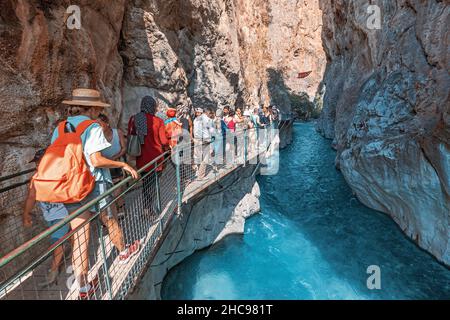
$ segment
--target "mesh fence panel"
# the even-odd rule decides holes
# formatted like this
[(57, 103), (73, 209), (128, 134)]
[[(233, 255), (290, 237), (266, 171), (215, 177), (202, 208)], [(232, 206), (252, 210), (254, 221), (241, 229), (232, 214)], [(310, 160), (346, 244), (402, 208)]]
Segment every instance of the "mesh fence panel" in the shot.
[[(207, 143), (186, 143), (175, 148), (172, 153), (168, 152), (145, 171), (141, 171), (141, 178), (135, 182), (130, 179), (122, 182), (101, 199), (97, 198), (95, 202), (103, 205), (95, 214), (86, 211), (73, 215), (74, 219), (69, 223), (71, 230), (60, 240), (52, 245), (51, 237), (41, 216), (36, 209), (34, 227), (25, 231), (22, 222), (23, 203), (27, 193), (27, 184), (0, 193), (0, 203), (2, 210), (0, 223), (9, 226), (3, 228), (0, 256), (0, 299), (85, 299), (89, 300), (106, 299), (124, 299), (134, 287), (154, 254), (158, 243), (169, 226), (170, 221), (180, 209), (179, 202), (185, 202), (238, 167), (258, 163), (274, 138), (274, 131), (250, 129)], [(20, 254), (2, 265), (2, 261), (8, 253), (24, 244), (38, 234), (41, 240), (33, 243)], [(288, 122), (279, 124), (282, 130)], [(22, 177), (21, 184), (30, 177)]]

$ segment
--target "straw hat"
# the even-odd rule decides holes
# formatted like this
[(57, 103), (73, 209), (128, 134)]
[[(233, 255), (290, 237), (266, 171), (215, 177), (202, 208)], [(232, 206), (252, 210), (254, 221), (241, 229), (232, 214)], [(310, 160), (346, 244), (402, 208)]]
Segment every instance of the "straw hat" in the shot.
[(101, 107), (110, 107), (110, 104), (102, 102), (100, 96), (100, 92), (96, 90), (90, 89), (75, 89), (72, 93), (72, 100), (66, 100), (61, 103), (69, 105), (84, 106)]

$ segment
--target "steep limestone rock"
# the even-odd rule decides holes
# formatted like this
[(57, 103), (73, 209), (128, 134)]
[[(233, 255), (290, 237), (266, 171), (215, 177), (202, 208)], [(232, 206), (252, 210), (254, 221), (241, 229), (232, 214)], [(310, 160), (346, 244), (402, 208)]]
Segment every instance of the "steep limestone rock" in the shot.
[(322, 36), (328, 61), (324, 82), (327, 90), (324, 100), (324, 111), (318, 124), (318, 130), (333, 140), (338, 152), (336, 162), (361, 201), (371, 207), (390, 214), (403, 230), (422, 247), (444, 262), (450, 265), (450, 187), (450, 108), (449, 97), (450, 77), (448, 72), (449, 42), (447, 27), (450, 21), (450, 7), (448, 1), (379, 0), (374, 2), (381, 8), (381, 29), (369, 30), (366, 25), (370, 15), (367, 10), (368, 2), (338, 0), (333, 2), (322, 0), (321, 5), (324, 19)]
[[(138, 110), (140, 97), (145, 93), (157, 94), (167, 106), (181, 102), (196, 106), (220, 108), (226, 105), (245, 107), (274, 103), (287, 113), (291, 108), (290, 95), (305, 92), (313, 97), (322, 78), (325, 66), (325, 55), (320, 41), (321, 27), (321, 14), (318, 1), (307, 3), (303, 1), (259, 0), (219, 0), (210, 2), (198, 1), (132, 1), (127, 10), (123, 32), (122, 54), (125, 64), (125, 76), (124, 91), (126, 111), (121, 118), (124, 125), (130, 114)], [(298, 79), (297, 74), (307, 69), (315, 70), (308, 79)]]
[(0, 2), (0, 104), (1, 108), (0, 123), (0, 171), (4, 174), (20, 171), (33, 156), (35, 149), (47, 146), (50, 133), (56, 122), (64, 114), (60, 103), (63, 99), (69, 97), (74, 86), (96, 87), (102, 91), (105, 99), (113, 105), (112, 115), (118, 116), (122, 107), (121, 84), (123, 67), (121, 58), (117, 49), (126, 1), (122, 0), (114, 1), (100, 0), (95, 2), (84, 0), (78, 2), (82, 9), (81, 16), (82, 29), (69, 30), (66, 26), (66, 10), (69, 5), (64, 1), (22, 0), (8, 0)]
[[(6, 0), (0, 3), (0, 104), (2, 109), (0, 127), (0, 169), (6, 174), (24, 169), (35, 150), (46, 146), (51, 131), (64, 112), (60, 102), (69, 96), (73, 87), (96, 87), (114, 107), (109, 113), (114, 123), (124, 128), (130, 115), (139, 109), (140, 100), (144, 94), (153, 94), (159, 97), (165, 106), (183, 102), (196, 106), (220, 108), (226, 105), (243, 107), (274, 103), (287, 113), (291, 109), (291, 96), (305, 92), (312, 98), (321, 80), (325, 63), (325, 55), (320, 40), (322, 16), (318, 0), (306, 1), (268, 0), (193, 0), (183, 1), (169, 0), (91, 1), (83, 0), (76, 3), (81, 8), (81, 30), (71, 30), (66, 27), (68, 1)], [(314, 69), (313, 73), (305, 79), (297, 79), (297, 73)]]

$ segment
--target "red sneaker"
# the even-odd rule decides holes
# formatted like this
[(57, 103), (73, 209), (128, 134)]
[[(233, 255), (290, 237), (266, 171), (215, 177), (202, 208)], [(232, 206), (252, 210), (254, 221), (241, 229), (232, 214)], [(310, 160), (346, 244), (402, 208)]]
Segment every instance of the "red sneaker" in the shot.
[(94, 278), (94, 279), (88, 282), (88, 284), (90, 287), (90, 289), (86, 292), (79, 292), (79, 300), (87, 300), (91, 298), (94, 294), (97, 289), (99, 284), (98, 275)]
[(123, 251), (119, 254), (119, 264), (126, 264), (131, 258), (132, 257), (138, 253), (140, 249), (140, 241), (138, 240), (137, 239), (134, 243), (127, 247), (127, 249)]

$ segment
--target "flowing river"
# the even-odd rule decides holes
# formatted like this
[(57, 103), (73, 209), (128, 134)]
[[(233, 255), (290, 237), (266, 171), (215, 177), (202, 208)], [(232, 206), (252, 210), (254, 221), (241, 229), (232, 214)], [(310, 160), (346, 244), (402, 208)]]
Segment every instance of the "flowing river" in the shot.
[[(330, 142), (317, 134), (312, 123), (294, 125), (294, 142), (280, 153), (280, 171), (278, 175), (257, 177), (261, 190), (261, 213), (249, 219), (246, 223), (244, 235), (232, 235), (215, 245), (194, 254), (170, 271), (163, 282), (162, 295), (163, 299), (450, 299), (450, 270), (437, 262), (434, 258), (410, 241), (387, 215), (367, 208), (358, 201), (340, 173), (334, 167), (335, 152), (330, 148)], [(367, 286), (368, 273), (367, 268), (373, 265), (379, 266), (381, 289), (369, 290)]]

